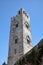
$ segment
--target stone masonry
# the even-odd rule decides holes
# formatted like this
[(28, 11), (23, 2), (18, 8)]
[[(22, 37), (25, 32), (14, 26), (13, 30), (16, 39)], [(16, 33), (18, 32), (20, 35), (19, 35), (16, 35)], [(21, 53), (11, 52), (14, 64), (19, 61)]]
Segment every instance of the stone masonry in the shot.
[(5, 62), (1, 65), (43, 65), (43, 39), (34, 47), (32, 49), (32, 42), (31, 31), (30, 22), (30, 18), (28, 14), (24, 11), (25, 10), (21, 8), (18, 12), (18, 13), (14, 18), (14, 15), (11, 19), (10, 33), (9, 42), (9, 46), (8, 59), (8, 63), (6, 64)]
[(14, 65), (17, 60), (23, 55), (27, 53), (32, 47), (32, 42), (31, 31), (30, 22), (30, 18), (26, 12), (25, 13), (24, 9), (21, 8), (18, 12), (18, 13), (14, 18), (14, 15), (11, 19), (10, 33), (9, 43), (9, 47), (8, 58), (8, 65)]

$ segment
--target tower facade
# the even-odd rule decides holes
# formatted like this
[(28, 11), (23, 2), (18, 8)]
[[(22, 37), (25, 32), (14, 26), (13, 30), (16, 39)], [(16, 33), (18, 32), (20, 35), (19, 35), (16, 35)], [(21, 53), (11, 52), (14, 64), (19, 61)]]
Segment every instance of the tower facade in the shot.
[(31, 31), (30, 22), (30, 18), (26, 12), (21, 8), (18, 12), (18, 14), (16, 16), (11, 18), (10, 34), (9, 43), (9, 47), (8, 60), (8, 65), (14, 65), (17, 60), (24, 54), (28, 52), (32, 47), (32, 42)]

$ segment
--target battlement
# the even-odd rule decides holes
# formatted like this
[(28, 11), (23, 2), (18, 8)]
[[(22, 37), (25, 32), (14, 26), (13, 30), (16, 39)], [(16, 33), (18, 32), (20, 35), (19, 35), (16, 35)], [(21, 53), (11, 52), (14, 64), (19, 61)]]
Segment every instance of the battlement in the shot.
[(18, 14), (24, 14), (28, 19), (29, 16), (28, 15), (22, 7), (18, 12)]

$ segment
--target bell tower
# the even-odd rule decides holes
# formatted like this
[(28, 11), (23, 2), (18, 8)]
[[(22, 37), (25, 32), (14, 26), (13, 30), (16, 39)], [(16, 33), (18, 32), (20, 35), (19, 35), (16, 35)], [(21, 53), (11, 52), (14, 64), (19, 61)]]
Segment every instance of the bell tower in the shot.
[(18, 13), (14, 18), (14, 15), (11, 19), (10, 33), (9, 43), (9, 47), (8, 58), (8, 65), (14, 65), (17, 60), (23, 55), (27, 53), (32, 47), (32, 42), (31, 31), (30, 22), (30, 18), (26, 12), (25, 13), (24, 9), (21, 8), (18, 12)]

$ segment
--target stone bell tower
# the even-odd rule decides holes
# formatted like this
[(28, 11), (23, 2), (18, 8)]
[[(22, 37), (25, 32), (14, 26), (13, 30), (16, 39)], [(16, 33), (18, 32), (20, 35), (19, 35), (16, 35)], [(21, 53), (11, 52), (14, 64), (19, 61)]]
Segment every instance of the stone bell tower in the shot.
[(11, 19), (10, 33), (9, 43), (9, 47), (8, 60), (8, 65), (14, 65), (17, 60), (23, 55), (29, 51), (32, 47), (32, 42), (31, 31), (30, 22), (30, 18), (26, 12), (25, 13), (24, 9), (21, 8), (18, 12), (18, 13), (14, 18), (14, 15)]

